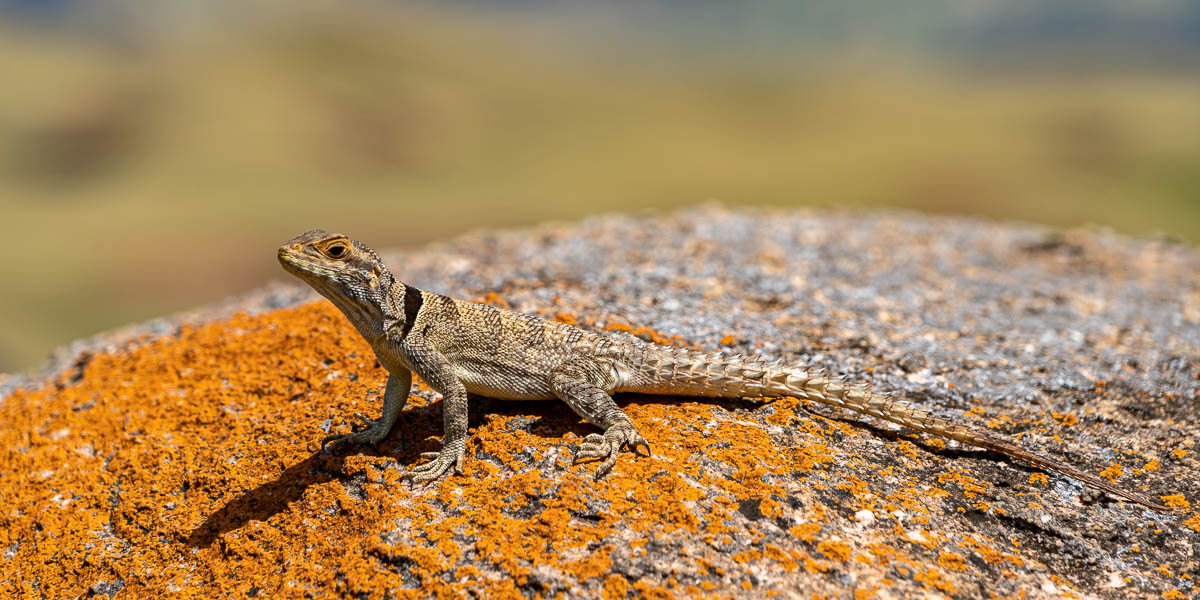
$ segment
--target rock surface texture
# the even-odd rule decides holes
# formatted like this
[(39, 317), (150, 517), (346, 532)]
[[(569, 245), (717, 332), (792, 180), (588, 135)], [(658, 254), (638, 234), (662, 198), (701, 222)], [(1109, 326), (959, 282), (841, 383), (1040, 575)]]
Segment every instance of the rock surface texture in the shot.
[(1200, 590), (1200, 397), (1200, 251), (1174, 242), (914, 215), (811, 212), (738, 212), (712, 208), (665, 216), (611, 217), (520, 232), (481, 233), (387, 259), (397, 277), (430, 290), (666, 343), (782, 358), (903, 394), (941, 415), (971, 422), (1181, 509), (1175, 514), (1156, 515), (1008, 460), (792, 399), (704, 400), (636, 395), (617, 398), (655, 450), (652, 458), (624, 454), (606, 480), (592, 482), (593, 465), (572, 465), (572, 451), (592, 429), (561, 403), (474, 400), (465, 473), (413, 488), (398, 480), (420, 453), (439, 448), (441, 405), (425, 386), (416, 391), (392, 436), (376, 448), (344, 448), (322, 455), (316, 440), (354, 425), (351, 413), (377, 414), (385, 377), (366, 344), (335, 309), (300, 286), (277, 285), (179, 325), (172, 321), (74, 346), (47, 376), (10, 380), (0, 407), (0, 590), (4, 597), (388, 598), (479, 597), (1195, 598)]

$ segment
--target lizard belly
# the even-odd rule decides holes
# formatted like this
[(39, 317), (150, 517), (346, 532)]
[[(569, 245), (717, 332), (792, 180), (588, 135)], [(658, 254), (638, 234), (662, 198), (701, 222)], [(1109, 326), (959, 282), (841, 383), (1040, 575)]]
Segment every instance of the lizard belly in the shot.
[(547, 400), (555, 398), (544, 377), (536, 376), (531, 373), (512, 373), (502, 374), (481, 372), (473, 369), (463, 368), (456, 368), (456, 374), (468, 392), (473, 394), (500, 399), (519, 400)]

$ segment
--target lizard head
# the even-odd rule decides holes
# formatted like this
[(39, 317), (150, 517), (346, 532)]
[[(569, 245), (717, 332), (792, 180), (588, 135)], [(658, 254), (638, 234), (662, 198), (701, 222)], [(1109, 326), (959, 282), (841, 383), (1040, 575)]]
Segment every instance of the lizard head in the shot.
[(389, 305), (388, 298), (394, 278), (377, 254), (368, 247), (343, 235), (315, 229), (303, 233), (283, 244), (278, 250), (278, 259), (285, 270), (303, 280), (321, 294), (333, 302), (358, 327), (381, 322)]

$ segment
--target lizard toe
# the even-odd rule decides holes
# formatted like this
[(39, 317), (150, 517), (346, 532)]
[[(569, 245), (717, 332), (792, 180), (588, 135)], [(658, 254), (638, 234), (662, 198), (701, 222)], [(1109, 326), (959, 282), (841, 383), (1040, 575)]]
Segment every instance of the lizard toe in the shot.
[(430, 452), (422, 453), (421, 458), (432, 458), (430, 462), (412, 467), (401, 477), (416, 483), (423, 483), (438, 479), (444, 475), (452, 468), (457, 472), (461, 472), (464, 455), (463, 449), (444, 448), (439, 452)]
[(645, 448), (648, 456), (651, 453), (649, 444), (633, 427), (631, 423), (622, 423), (611, 427), (602, 435), (596, 434), (589, 434), (580, 446), (576, 454), (576, 463), (580, 459), (604, 459), (595, 472), (595, 479), (599, 480), (611, 472), (622, 447), (628, 446), (635, 451), (640, 447)]
[(590, 459), (605, 458), (613, 453), (609, 444), (605, 443), (595, 444), (584, 443), (578, 448), (575, 455), (576, 464), (581, 459)]
[(348, 441), (353, 441), (354, 433), (350, 433), (346, 434), (333, 434), (325, 436), (321, 441), (321, 448), (323, 452), (327, 452)]
[(628, 442), (630, 449), (636, 453), (639, 448), (644, 448), (647, 457), (652, 456), (652, 452), (650, 444), (644, 438), (639, 435), (635, 434), (636, 438)]
[(614, 451), (597, 469), (594, 475), (594, 480), (598, 481), (610, 473), (615, 464), (618, 452)]
[(593, 433), (587, 435), (577, 449), (574, 458), (574, 463), (578, 463), (582, 459), (602, 459), (607, 457), (612, 453), (611, 440), (607, 439), (604, 435)]
[(430, 468), (424, 468), (435, 463), (427, 463), (427, 464), (414, 467), (402, 476), (402, 479), (407, 480), (415, 484), (424, 483), (438, 479), (444, 473), (444, 469), (440, 471)]
[(321, 441), (321, 448), (324, 453), (330, 447), (335, 447), (345, 442), (350, 442), (356, 444), (363, 444), (374, 445), (386, 438), (389, 432), (382, 422), (384, 420), (373, 421), (358, 413), (352, 415), (367, 425), (367, 429), (341, 434), (333, 434), (325, 436)]
[(321, 439), (320, 445), (321, 447), (321, 451), (324, 452), (328, 451), (328, 447), (331, 443), (336, 446), (341, 436), (339, 435), (327, 435)]

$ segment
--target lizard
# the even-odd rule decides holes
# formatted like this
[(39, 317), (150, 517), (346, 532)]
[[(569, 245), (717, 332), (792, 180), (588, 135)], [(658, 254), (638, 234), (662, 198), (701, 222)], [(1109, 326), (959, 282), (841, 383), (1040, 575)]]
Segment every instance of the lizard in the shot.
[(851, 384), (823, 372), (754, 357), (719, 354), (652, 343), (630, 335), (592, 330), (419, 289), (397, 279), (372, 249), (343, 235), (314, 228), (284, 243), (278, 250), (280, 265), (336, 305), (370, 346), (387, 374), (381, 418), (372, 420), (355, 413), (367, 428), (322, 438), (321, 450), (344, 443), (375, 444), (388, 437), (407, 401), (414, 372), (443, 398), (443, 444), (440, 451), (420, 454), (427, 462), (410, 468), (403, 477), (417, 484), (439, 479), (452, 469), (461, 473), (468, 436), (468, 393), (504, 400), (562, 400), (582, 418), (603, 431), (585, 436), (574, 458), (600, 461), (593, 478), (599, 480), (611, 471), (622, 448), (651, 455), (650, 445), (611, 397), (621, 392), (726, 398), (788, 396), (837, 407), (994, 452), (1074, 479), (1160, 513), (1170, 509), (1069, 465), (1038, 454), (975, 427), (942, 418), (902, 398), (872, 392), (867, 385)]

